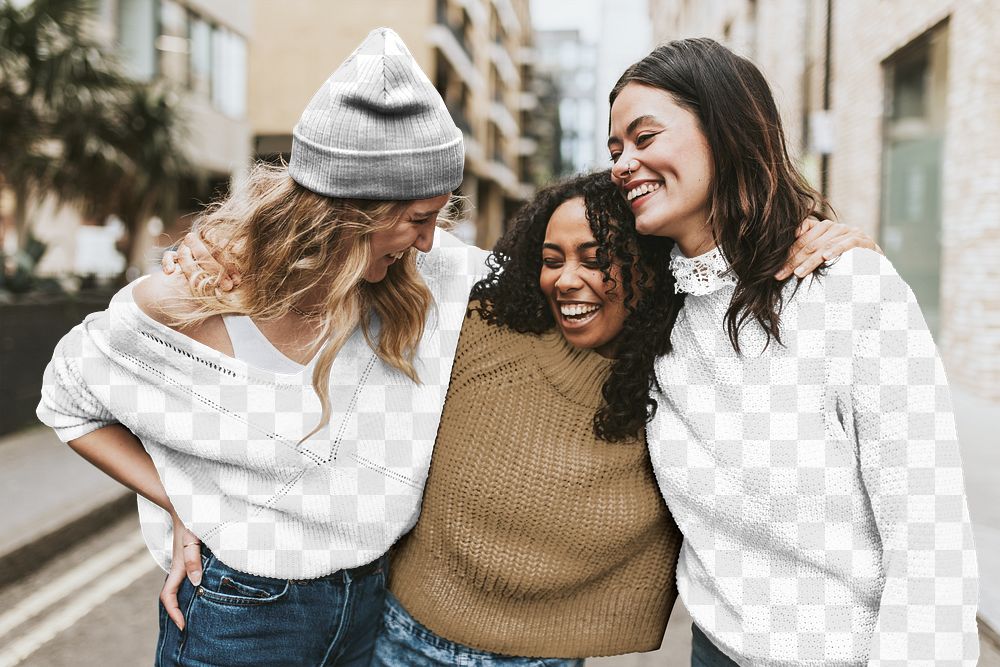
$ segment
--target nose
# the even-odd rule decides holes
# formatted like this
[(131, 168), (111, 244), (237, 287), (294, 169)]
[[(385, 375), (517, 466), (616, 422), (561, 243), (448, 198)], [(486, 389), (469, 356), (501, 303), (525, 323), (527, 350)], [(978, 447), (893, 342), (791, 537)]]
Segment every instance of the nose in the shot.
[(557, 290), (561, 293), (570, 292), (580, 288), (583, 282), (577, 272), (577, 265), (568, 263), (563, 268), (555, 284)]
[(412, 246), (421, 252), (427, 253), (432, 249), (435, 230), (436, 228), (434, 224), (430, 223), (425, 223), (421, 228)]
[[(634, 158), (629, 152), (623, 152), (614, 164), (612, 168), (612, 177), (618, 185), (623, 185), (638, 168), (638, 160)], [(632, 170), (628, 169), (631, 164)]]

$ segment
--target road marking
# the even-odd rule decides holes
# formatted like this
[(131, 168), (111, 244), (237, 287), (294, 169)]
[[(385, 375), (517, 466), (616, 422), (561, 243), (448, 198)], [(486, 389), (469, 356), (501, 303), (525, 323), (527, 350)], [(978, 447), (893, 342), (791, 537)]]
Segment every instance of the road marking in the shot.
[(92, 583), (99, 580), (109, 573), (120, 563), (140, 551), (145, 545), (139, 533), (129, 533), (128, 536), (116, 542), (109, 548), (84, 561), (61, 576), (40, 587), (16, 606), (0, 616), (0, 638), (39, 613), (57, 601), (79, 590), (85, 589)]
[(56, 603), (63, 602), (57, 609), (24, 635), (0, 649), (0, 667), (13, 667), (107, 599), (157, 566), (146, 552), (140, 535), (132, 535), (86, 561), (45, 586), (0, 617), (0, 638)]

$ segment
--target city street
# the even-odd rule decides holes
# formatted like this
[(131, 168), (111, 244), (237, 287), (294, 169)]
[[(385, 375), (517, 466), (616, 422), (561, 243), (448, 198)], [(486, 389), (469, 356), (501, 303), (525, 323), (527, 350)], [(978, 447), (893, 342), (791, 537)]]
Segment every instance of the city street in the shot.
[[(404, 518), (425, 511), (419, 529), (457, 535), (434, 542), (412, 578), (397, 560), (399, 578), (434, 585), (424, 600), (449, 600), (422, 562), (457, 560), (486, 592), (591, 609), (597, 597), (610, 609), (575, 632), (543, 625), (552, 652), (632, 623), (615, 596), (641, 579), (632, 609), (669, 580), (640, 576), (644, 543), (644, 510), (673, 511), (714, 583), (733, 582), (702, 607), (694, 587), (688, 597), (700, 624), (752, 634), (768, 621), (764, 660), (800, 661), (819, 624), (828, 643), (878, 612), (853, 599), (845, 613), (837, 591), (885, 592), (878, 629), (924, 659), (928, 644), (972, 651), (972, 532), (978, 571), (979, 666), (1000, 667), (1000, 126), (996, 53), (1000, 0), (828, 1), (824, 0), (393, 0), (372, 3), (308, 0), (0, 0), (0, 470), (0, 667), (148, 667), (156, 660), (161, 572), (142, 541), (133, 489), (154, 498), (155, 476), (135, 442), (86, 432), (115, 421), (129, 427), (155, 461), (166, 494), (198, 536), (220, 535), (220, 560), (293, 578), (344, 566), (336, 551), (389, 550)], [(650, 430), (650, 450), (591, 448), (591, 440), (638, 433), (646, 386), (631, 357), (669, 341), (677, 348), (659, 361), (661, 433)], [(588, 667), (688, 667), (693, 619), (678, 599), (659, 650), (585, 660)], [(475, 295), (507, 330), (458, 344), (465, 290), (483, 264), (435, 226), (471, 246), (495, 250)], [(816, 215), (838, 223), (805, 235), (789, 266), (823, 254), (826, 264), (792, 300), (769, 275), (786, 259), (793, 228)], [(444, 611), (490, 625), (474, 592)], [(707, 317), (732, 288), (730, 342)], [(889, 265), (866, 271), (858, 239), (875, 242)], [(507, 574), (510, 542), (528, 546), (527, 573)], [(776, 333), (756, 359), (741, 350), (743, 323), (749, 336)], [(313, 440), (298, 440), (300, 418), (314, 420), (317, 396), (325, 408)], [(576, 408), (601, 404), (593, 433), (580, 427)], [(230, 658), (254, 667), (269, 658), (242, 645)], [(191, 284), (160, 266), (173, 247)], [(538, 347), (526, 332), (548, 329), (564, 344)], [(185, 651), (206, 623), (195, 603)], [(598, 354), (615, 367), (597, 396)], [(889, 602), (903, 591), (914, 626)], [(653, 494), (646, 464), (655, 465), (662, 491)], [(423, 489), (432, 454), (441, 475)], [(845, 344), (815, 347), (829, 329)], [(288, 661), (304, 660), (302, 642), (292, 641)], [(219, 281), (207, 252), (234, 277)], [(224, 626), (260, 637), (241, 618)], [(366, 336), (341, 337), (362, 321)], [(564, 618), (554, 604), (539, 615)]]
[[(157, 633), (156, 599), (164, 577), (147, 553), (140, 537), (136, 519), (131, 516), (120, 521), (54, 560), (40, 571), (0, 592), (0, 663), (0, 667), (91, 667), (152, 665)], [(588, 664), (597, 667), (679, 667), (688, 664), (690, 618), (679, 604), (675, 609), (662, 650), (652, 653), (588, 660)]]
[[(101, 531), (55, 559), (38, 572), (0, 592), (0, 667), (70, 667), (139, 666), (152, 664), (157, 632), (156, 601), (163, 575), (148, 555), (139, 535), (136, 517), (130, 516)], [(681, 667), (688, 664), (690, 645), (690, 618), (679, 603), (674, 611), (661, 649), (657, 652), (588, 660), (588, 667)], [(984, 640), (980, 665), (984, 667), (1000, 667), (1000, 652)]]

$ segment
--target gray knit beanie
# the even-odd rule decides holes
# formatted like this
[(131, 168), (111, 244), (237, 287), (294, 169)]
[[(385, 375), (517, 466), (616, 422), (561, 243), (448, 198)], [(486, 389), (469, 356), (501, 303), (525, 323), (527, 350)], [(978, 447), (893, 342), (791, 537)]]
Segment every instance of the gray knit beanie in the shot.
[(288, 168), (290, 176), (303, 187), (325, 196), (385, 200), (411, 200), (435, 197), (455, 190), (462, 182), (464, 155), (462, 134), (453, 121), (440, 95), (420, 68), (399, 36), (391, 29), (379, 28), (372, 31), (355, 51), (340, 66), (313, 97), (293, 131), (292, 152)]

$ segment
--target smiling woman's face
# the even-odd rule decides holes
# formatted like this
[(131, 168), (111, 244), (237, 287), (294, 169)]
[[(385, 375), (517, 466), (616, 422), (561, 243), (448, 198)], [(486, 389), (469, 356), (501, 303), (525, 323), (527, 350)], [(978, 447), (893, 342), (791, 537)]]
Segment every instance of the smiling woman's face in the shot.
[(437, 218), (440, 211), (449, 202), (450, 194), (444, 194), (437, 197), (412, 201), (400, 215), (397, 221), (393, 226), (372, 233), (369, 238), (371, 257), (364, 279), (370, 283), (378, 283), (386, 277), (389, 267), (404, 256), (413, 247), (423, 253), (431, 251)]
[(710, 190), (713, 174), (713, 163), (707, 140), (695, 115), (687, 109), (677, 104), (669, 92), (632, 81), (621, 90), (611, 109), (611, 129), (608, 146), (613, 163), (612, 176), (628, 200), (635, 216), (637, 231), (642, 234), (671, 237), (679, 242), (692, 233), (703, 234), (708, 217)]
[[(620, 291), (605, 281), (597, 262), (598, 245), (586, 217), (585, 205), (582, 198), (575, 198), (562, 203), (552, 215), (548, 224), (542, 249), (542, 265), (539, 278), (540, 287), (547, 300), (562, 334), (571, 345), (578, 348), (593, 349), (604, 356), (612, 356), (615, 340), (622, 330), (627, 313)], [(620, 281), (620, 271), (613, 265), (610, 274), (615, 281)]]

